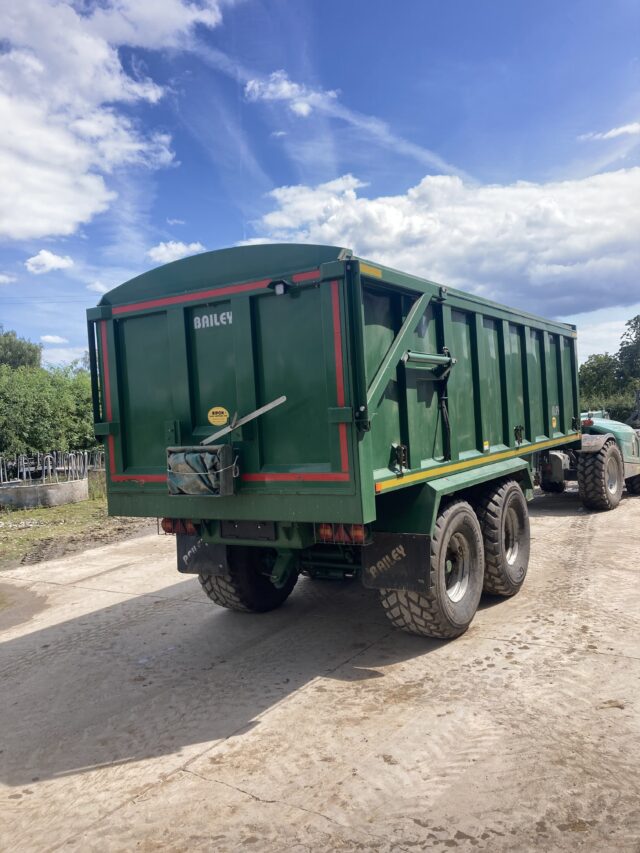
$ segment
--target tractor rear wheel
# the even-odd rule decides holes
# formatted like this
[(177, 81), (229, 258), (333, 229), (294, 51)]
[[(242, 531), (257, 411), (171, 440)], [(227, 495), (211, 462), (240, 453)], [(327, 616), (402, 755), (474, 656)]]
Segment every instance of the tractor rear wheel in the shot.
[(296, 584), (298, 576), (295, 572), (290, 575), (283, 587), (278, 588), (270, 581), (270, 574), (276, 558), (276, 550), (269, 548), (245, 546), (229, 546), (228, 551), (229, 573), (222, 575), (199, 574), (199, 581), (205, 593), (215, 604), (232, 610), (244, 612), (266, 612), (277, 608), (287, 599)]
[(482, 535), (478, 519), (470, 504), (464, 501), (456, 501), (443, 510), (438, 517), (433, 535), (430, 540), (430, 558), (424, 572), (430, 572), (434, 585), (428, 594), (405, 590), (385, 589), (380, 590), (381, 601), (388, 617), (394, 626), (409, 633), (429, 637), (447, 639), (457, 637), (466, 631), (476, 612), (482, 591), (484, 566), (484, 557)]
[(622, 495), (624, 480), (624, 466), (622, 456), (614, 440), (608, 440), (598, 453), (579, 453), (578, 458), (577, 475), (580, 499), (586, 508), (599, 510), (611, 510), (618, 506)]
[(483, 535), (485, 561), (484, 580), (484, 591), (490, 594), (508, 597), (518, 592), (523, 584), (527, 573), (530, 550), (530, 529), (527, 502), (517, 481), (510, 479), (503, 482), (489, 490), (478, 508), (478, 515)]

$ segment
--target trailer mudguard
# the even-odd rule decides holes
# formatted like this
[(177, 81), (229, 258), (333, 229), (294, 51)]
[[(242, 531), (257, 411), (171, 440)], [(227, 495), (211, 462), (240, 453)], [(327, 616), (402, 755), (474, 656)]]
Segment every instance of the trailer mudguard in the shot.
[(228, 574), (227, 545), (207, 543), (197, 535), (177, 534), (177, 567), (179, 572), (188, 574), (221, 575)]
[(375, 531), (432, 535), (443, 497), (454, 495), (468, 496), (479, 486), (486, 483), (512, 477), (519, 481), (528, 498), (532, 496), (533, 486), (529, 462), (523, 458), (514, 458), (472, 469), (432, 480), (424, 484), (394, 491), (379, 496), (376, 501), (377, 517), (374, 527)]
[(399, 589), (427, 593), (432, 585), (431, 572), (426, 570), (429, 565), (429, 536), (419, 534), (374, 533), (372, 543), (362, 549), (361, 579), (364, 587), (374, 589)]

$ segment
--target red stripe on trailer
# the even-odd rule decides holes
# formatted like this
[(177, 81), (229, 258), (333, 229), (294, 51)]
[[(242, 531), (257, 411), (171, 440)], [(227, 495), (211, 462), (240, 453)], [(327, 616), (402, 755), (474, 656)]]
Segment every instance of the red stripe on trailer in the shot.
[[(334, 332), (334, 353), (336, 369), (336, 385), (337, 405), (342, 408), (345, 404), (344, 367), (343, 363), (342, 338), (340, 317), (339, 288), (338, 281), (331, 281), (333, 326)], [(348, 471), (348, 453), (347, 430), (345, 423), (340, 423), (339, 432), (341, 467), (342, 472)]]
[(339, 427), (339, 435), (341, 459), (341, 467), (342, 471), (348, 471), (348, 452), (347, 431), (347, 427), (345, 423), (342, 423), (338, 425)]
[[(192, 293), (154, 299), (128, 305), (119, 305), (112, 308), (113, 315), (120, 315), (126, 313), (173, 305), (183, 304), (206, 299), (266, 288), (272, 279), (264, 279), (243, 284), (205, 290)], [(319, 278), (320, 274), (319, 269), (305, 272), (292, 275), (292, 281), (305, 281)]]
[(110, 389), (110, 378), (107, 347), (107, 320), (103, 320), (101, 323), (102, 362), (105, 397), (105, 411), (107, 420), (109, 423), (112, 419), (111, 392)]
[(240, 285), (207, 290), (189, 294), (144, 301), (130, 305), (114, 306), (111, 312), (115, 315), (161, 307), (198, 301), (208, 298), (229, 295), (242, 292), (266, 288), (271, 279), (267, 279)]
[(308, 281), (309, 280), (319, 279), (320, 275), (320, 270), (312, 270), (307, 272), (297, 273), (292, 276), (292, 280), (296, 282)]
[(139, 474), (131, 475), (118, 475), (112, 474), (110, 479), (114, 482), (130, 481), (147, 482), (166, 482), (167, 478), (166, 474), (150, 475), (143, 475)]
[(329, 472), (307, 473), (303, 472), (295, 473), (287, 473), (273, 472), (271, 473), (250, 473), (241, 475), (242, 480), (248, 482), (284, 482), (288, 481), (293, 482), (318, 481), (349, 481), (349, 473), (333, 472)]
[(331, 282), (332, 300), (332, 308), (334, 339), (334, 351), (336, 370), (336, 381), (337, 401), (338, 407), (343, 407), (345, 402), (345, 397), (342, 350), (342, 340), (340, 320), (339, 293), (337, 280)]

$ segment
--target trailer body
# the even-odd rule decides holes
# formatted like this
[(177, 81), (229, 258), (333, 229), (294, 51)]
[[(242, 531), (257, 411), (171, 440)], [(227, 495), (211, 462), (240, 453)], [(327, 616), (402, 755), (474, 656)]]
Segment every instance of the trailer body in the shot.
[[(443, 503), (453, 495), (468, 495), (484, 484), (515, 478), (525, 492), (532, 488), (530, 456), (552, 448), (580, 446), (575, 327), (544, 319), (356, 257), (347, 248), (303, 245), (260, 245), (211, 252), (171, 263), (140, 276), (107, 293), (88, 315), (96, 434), (105, 440), (109, 512), (121, 515), (152, 516), (190, 522), (190, 535), (182, 525), (183, 556), (197, 544), (222, 571), (227, 568), (225, 546), (270, 546), (277, 555), (279, 577), (292, 570), (291, 552), (302, 556), (310, 567), (317, 552), (319, 524), (342, 530), (333, 546), (360, 545), (387, 534), (432, 538)], [(182, 488), (170, 470), (181, 451)], [(345, 531), (366, 526), (364, 537), (353, 543)], [(206, 483), (202, 472), (217, 451), (223, 447)], [(232, 427), (218, 443), (202, 445), (223, 428)], [(234, 423), (264, 408), (268, 410), (236, 428)], [(198, 454), (206, 445), (215, 449), (206, 459)]]

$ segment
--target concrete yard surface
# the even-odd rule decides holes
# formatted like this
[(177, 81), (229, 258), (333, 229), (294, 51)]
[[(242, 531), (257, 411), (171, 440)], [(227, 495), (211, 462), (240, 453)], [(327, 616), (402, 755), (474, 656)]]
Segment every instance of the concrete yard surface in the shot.
[(640, 851), (640, 498), (626, 497), (614, 513), (590, 514), (581, 508), (574, 493), (537, 498), (532, 505), (532, 557), (526, 586), (515, 599), (485, 600), (468, 634), (448, 644), (399, 634), (387, 621), (374, 594), (358, 585), (302, 580), (283, 609), (266, 615), (235, 614), (215, 607), (201, 592), (197, 579), (176, 574), (173, 537), (148, 536), (0, 574), (0, 849), (9, 851), (306, 851), (529, 850)]

